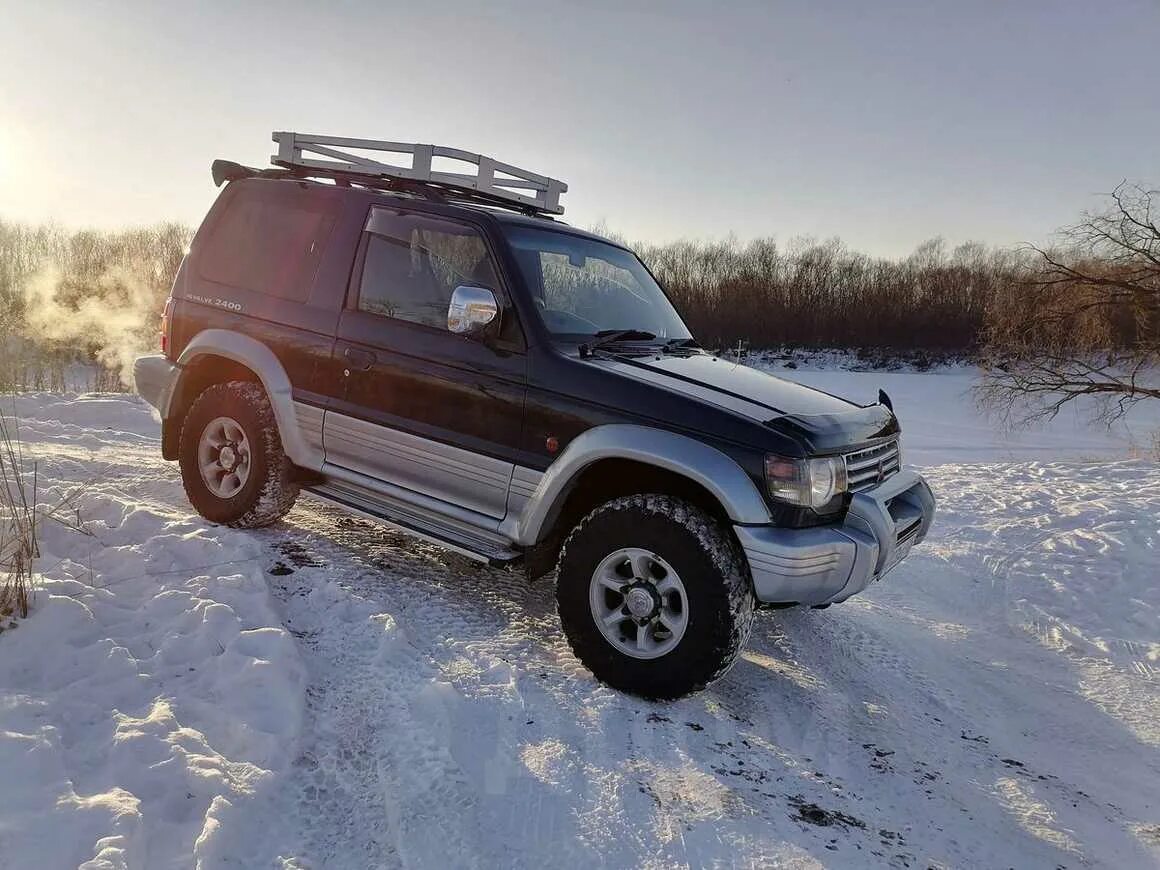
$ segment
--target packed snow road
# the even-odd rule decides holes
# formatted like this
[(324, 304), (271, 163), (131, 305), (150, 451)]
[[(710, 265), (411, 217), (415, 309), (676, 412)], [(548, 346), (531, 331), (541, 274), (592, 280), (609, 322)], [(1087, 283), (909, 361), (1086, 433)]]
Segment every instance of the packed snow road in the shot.
[[(937, 528), (900, 568), (863, 596), (829, 610), (764, 612), (743, 658), (726, 678), (697, 696), (667, 704), (643, 702), (599, 686), (570, 655), (557, 625), (550, 579), (529, 586), (518, 574), (484, 568), (304, 497), (285, 522), (257, 533), (212, 527), (191, 514), (174, 467), (159, 460), (156, 425), (134, 398), (23, 396), (15, 403), (45, 501), (85, 488), (78, 501), (89, 535), (45, 527), (42, 584), (31, 618), (0, 634), (0, 866), (347, 868), (409, 866), (1155, 866), (1160, 859), (1160, 471), (1153, 460), (1131, 458), (1122, 437), (1087, 432), (1069, 448), (1058, 426), (1026, 455), (1008, 446), (963, 461), (920, 424), (907, 435), (941, 501)], [(968, 415), (944, 384), (924, 394), (922, 413), (944, 426)]]

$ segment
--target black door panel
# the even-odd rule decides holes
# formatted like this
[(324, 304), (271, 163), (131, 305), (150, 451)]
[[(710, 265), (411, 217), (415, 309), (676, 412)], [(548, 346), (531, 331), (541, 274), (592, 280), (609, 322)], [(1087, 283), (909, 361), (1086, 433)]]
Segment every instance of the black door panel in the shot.
[(405, 210), (373, 209), (360, 247), (346, 307), (340, 316), (332, 359), (342, 367), (342, 391), (330, 407), (324, 434), (327, 461), (498, 518), (503, 517), (514, 463), (519, 462), (526, 377), (526, 357), (497, 344), (446, 330), (448, 303), (457, 284), (484, 286), (501, 298), (505, 297), (486, 241), (476, 225)]
[[(364, 312), (345, 311), (340, 321), (334, 355), (345, 365), (343, 397), (331, 404), (331, 412), (425, 440), (421, 442), (393, 438), (390, 432), (361, 427), (361, 437), (355, 424), (332, 425), (333, 416), (328, 416), (326, 436), (327, 461), (467, 506), (493, 516), (503, 516), (512, 463), (519, 463), (526, 368), (524, 355), (498, 352), (476, 340)], [(475, 479), (474, 491), (464, 492), (464, 477)]]
[(366, 417), (416, 434), (516, 462), (520, 449), (527, 358), (520, 354), (496, 352), (481, 341), (359, 311), (345, 311), (340, 321), (335, 354), (347, 365), (346, 390), (335, 408), (354, 416)]

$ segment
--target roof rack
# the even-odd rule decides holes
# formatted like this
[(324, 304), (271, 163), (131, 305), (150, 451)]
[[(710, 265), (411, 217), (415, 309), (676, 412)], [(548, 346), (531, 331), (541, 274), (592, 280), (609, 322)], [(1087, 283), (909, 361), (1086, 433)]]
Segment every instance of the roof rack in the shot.
[[(288, 132), (274, 132), (271, 137), (278, 145), (278, 153), (271, 157), (272, 163), (307, 176), (314, 175), (370, 184), (387, 179), (414, 182), (447, 191), (467, 193), (469, 199), (510, 207), (515, 206), (528, 213), (563, 214), (563, 208), (559, 203), (560, 194), (567, 191), (566, 183), (477, 154), (444, 146), (358, 139)], [(433, 157), (473, 165), (474, 172), (440, 171), (432, 168)], [(410, 155), (410, 167), (398, 166), (375, 158), (381, 154)], [(373, 156), (357, 152), (373, 152)]]

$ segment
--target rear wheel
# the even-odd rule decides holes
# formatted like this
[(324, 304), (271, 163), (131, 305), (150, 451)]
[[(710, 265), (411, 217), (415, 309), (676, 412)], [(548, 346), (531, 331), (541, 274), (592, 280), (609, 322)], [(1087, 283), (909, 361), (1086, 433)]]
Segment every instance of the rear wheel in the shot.
[(283, 450), (272, 408), (262, 386), (251, 382), (232, 381), (209, 387), (194, 401), (182, 425), (178, 458), (185, 490), (193, 507), (206, 519), (239, 528), (253, 528), (268, 525), (285, 515), (295, 502), (299, 489), (293, 478), (293, 466)]
[(568, 537), (560, 557), (556, 597), (564, 631), (575, 654), (599, 679), (616, 688), (650, 698), (674, 698), (700, 689), (729, 669), (747, 640), (753, 624), (754, 600), (742, 553), (729, 532), (702, 510), (682, 500), (660, 495), (637, 495), (609, 501), (588, 515)]

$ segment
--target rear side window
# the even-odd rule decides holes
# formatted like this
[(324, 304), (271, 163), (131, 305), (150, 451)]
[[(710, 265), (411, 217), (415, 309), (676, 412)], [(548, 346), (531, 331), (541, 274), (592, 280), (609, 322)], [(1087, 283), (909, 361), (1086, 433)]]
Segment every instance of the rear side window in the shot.
[(417, 214), (404, 214), (376, 208), (369, 222), (366, 253), (358, 294), (358, 308), (364, 311), (446, 330), (448, 306), (455, 287), (462, 285), (483, 286), (498, 291), (495, 270), (484, 239), (476, 229), (468, 225)]
[(301, 302), (307, 299), (333, 220), (324, 203), (311, 202), (310, 196), (263, 195), (259, 192), (243, 189), (230, 200), (224, 213), (216, 222), (199, 255), (199, 271), (202, 277), (221, 284)]

